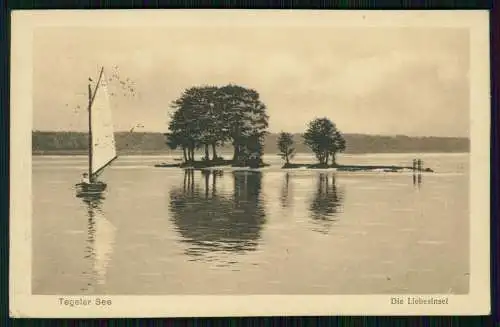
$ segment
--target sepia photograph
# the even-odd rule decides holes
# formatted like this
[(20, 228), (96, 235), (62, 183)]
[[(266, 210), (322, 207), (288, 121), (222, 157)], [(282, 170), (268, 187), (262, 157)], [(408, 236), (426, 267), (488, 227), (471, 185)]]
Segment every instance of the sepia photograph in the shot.
[(489, 279), (489, 37), (487, 12), (445, 11), (426, 12), (304, 11), (121, 11), (14, 12), (12, 16), (11, 163), (11, 316), (24, 317), (240, 316), (257, 315), (487, 314), (490, 310)]

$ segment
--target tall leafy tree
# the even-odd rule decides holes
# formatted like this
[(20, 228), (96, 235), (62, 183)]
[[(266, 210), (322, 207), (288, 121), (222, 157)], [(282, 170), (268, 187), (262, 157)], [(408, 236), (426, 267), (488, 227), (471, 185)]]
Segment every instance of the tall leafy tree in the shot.
[(344, 138), (340, 132), (335, 127), (335, 134), (332, 142), (331, 143), (330, 150), (330, 154), (332, 162), (332, 166), (337, 164), (336, 159), (336, 154), (340, 152), (340, 153), (345, 151), (346, 149), (346, 142)]
[(169, 148), (174, 150), (178, 148), (182, 148), (183, 152), (184, 161), (189, 161), (190, 157), (188, 154), (188, 137), (186, 134), (185, 130), (181, 128), (181, 124), (179, 120), (180, 120), (181, 116), (180, 112), (176, 111), (171, 115), (171, 119), (169, 125), (169, 132), (165, 134), (167, 140), (166, 142)]
[(191, 92), (188, 98), (189, 108), (196, 117), (196, 130), (199, 137), (198, 141), (201, 147), (204, 147), (205, 155), (205, 160), (209, 160), (210, 156), (209, 149), (212, 148), (213, 155), (212, 159), (216, 160), (217, 156), (216, 150), (217, 146), (221, 145), (228, 139), (226, 122), (223, 115), (224, 111), (223, 100), (219, 87), (214, 86), (191, 87)]
[(228, 134), (228, 125), (224, 118), (224, 97), (219, 88), (213, 86), (208, 88), (206, 93), (207, 99), (207, 104), (206, 108), (207, 112), (206, 117), (207, 134), (206, 141), (212, 147), (213, 159), (214, 160), (218, 158), (217, 153), (217, 147), (223, 145), (229, 139)]
[(317, 118), (310, 122), (307, 131), (303, 136), (305, 144), (310, 147), (315, 154), (320, 163), (328, 166), (330, 157), (332, 158), (332, 165), (336, 165), (336, 154), (345, 150), (346, 146), (345, 140), (332, 121), (327, 118)]
[(204, 148), (206, 161), (210, 159), (210, 146), (213, 154), (212, 160), (217, 158), (216, 147), (230, 141), (234, 147), (233, 162), (246, 163), (251, 156), (261, 159), (262, 155), (262, 143), (268, 124), (268, 117), (266, 113), (266, 106), (260, 101), (258, 93), (254, 90), (235, 85), (227, 85), (223, 87), (207, 86), (192, 87), (183, 92), (180, 98), (174, 101), (171, 106), (174, 110), (169, 126), (170, 131), (167, 135), (167, 144), (173, 149), (181, 146), (186, 153), (186, 160), (194, 160), (194, 150), (200, 148)]
[(167, 133), (167, 144), (170, 148), (175, 149), (179, 146), (182, 147), (183, 151), (187, 151), (187, 161), (193, 161), (195, 149), (199, 148), (201, 144), (201, 134), (200, 121), (197, 119), (200, 113), (199, 111), (198, 94), (198, 88), (193, 87), (184, 91), (181, 97), (172, 102), (171, 108), (175, 110), (171, 116), (169, 127), (169, 133)]
[(267, 109), (264, 103), (260, 99), (258, 92), (254, 90), (235, 85), (230, 84), (220, 88), (220, 98), (224, 106), (223, 113), (223, 118), (227, 125), (225, 130), (227, 139), (231, 140), (234, 148), (233, 161), (238, 162), (245, 161), (249, 146), (259, 148), (262, 144), (262, 138), (267, 134), (268, 120)]
[(165, 134), (165, 135), (167, 139), (166, 143), (170, 149), (175, 150), (178, 148), (182, 148), (184, 162), (190, 161), (189, 160), (187, 153), (187, 148), (185, 144), (182, 139), (181, 133), (177, 132), (173, 131), (175, 132), (170, 132)]
[(220, 119), (214, 109), (216, 87), (208, 86), (202, 86), (200, 87), (192, 87), (183, 92), (180, 98), (176, 100), (172, 103), (171, 108), (175, 110), (170, 120), (168, 138), (167, 144), (173, 149), (180, 145), (184, 150), (188, 152), (187, 159), (194, 160), (194, 150), (204, 146), (205, 152), (205, 159), (209, 160), (209, 146), (213, 144), (215, 145), (220, 137), (220, 133), (214, 127), (216, 122)]
[(291, 133), (281, 132), (278, 137), (277, 141), (277, 145), (279, 149), (280, 153), (278, 155), (287, 162), (285, 163), (289, 165), (291, 159), (293, 158), (295, 150), (293, 147), (294, 143), (293, 136)]
[(244, 136), (241, 141), (238, 161), (235, 162), (235, 165), (250, 166), (255, 168), (259, 167), (262, 162), (263, 150), (263, 136), (256, 134), (252, 134), (248, 136)]

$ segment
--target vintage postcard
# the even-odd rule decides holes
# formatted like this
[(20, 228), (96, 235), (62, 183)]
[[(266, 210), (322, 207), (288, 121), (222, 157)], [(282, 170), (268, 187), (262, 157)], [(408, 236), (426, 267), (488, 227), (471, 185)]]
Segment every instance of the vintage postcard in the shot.
[(489, 165), (490, 133), (489, 24), (487, 11), (282, 11), (124, 10), (120, 11), (16, 11), (12, 13), (11, 128), (11, 212), (10, 312), (12, 317), (155, 317), (313, 315), (477, 315), (490, 313), (489, 220)]

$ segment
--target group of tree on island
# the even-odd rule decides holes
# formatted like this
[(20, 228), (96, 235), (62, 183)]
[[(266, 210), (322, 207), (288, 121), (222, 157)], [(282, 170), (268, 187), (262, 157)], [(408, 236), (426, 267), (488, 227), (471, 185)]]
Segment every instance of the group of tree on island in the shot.
[[(344, 152), (346, 148), (346, 143), (344, 138), (333, 122), (327, 118), (316, 118), (310, 122), (308, 128), (303, 136), (304, 142), (312, 151), (318, 160), (320, 166), (336, 166), (336, 154), (340, 152)], [(280, 152), (279, 154), (286, 162), (285, 167), (290, 166), (290, 161), (293, 157), (295, 153), (293, 135), (285, 132), (281, 132), (278, 138), (277, 143)]]
[[(231, 161), (233, 165), (262, 165), (263, 139), (267, 133), (268, 121), (267, 109), (265, 105), (260, 99), (259, 94), (254, 90), (235, 85), (227, 85), (222, 87), (208, 86), (192, 87), (184, 91), (180, 98), (174, 101), (171, 106), (174, 110), (169, 125), (169, 131), (166, 135), (168, 146), (172, 149), (182, 149), (185, 162), (193, 162), (195, 150), (203, 148), (205, 153), (203, 161), (222, 161), (217, 155), (217, 147), (229, 142), (233, 145), (234, 150), (233, 157)], [(210, 160), (210, 149), (212, 149), (212, 157)]]
[[(262, 162), (264, 138), (267, 132), (269, 118), (266, 106), (261, 100), (257, 91), (237, 85), (230, 84), (221, 87), (215, 86), (196, 86), (186, 89), (179, 98), (172, 102), (171, 107), (173, 111), (170, 117), (169, 132), (165, 134), (167, 138), (167, 145), (172, 149), (182, 149), (185, 164), (195, 162), (195, 150), (204, 149), (203, 161), (215, 164), (230, 163), (234, 166), (244, 166), (259, 167), (265, 164)], [(304, 142), (315, 153), (320, 165), (330, 165), (336, 165), (335, 157), (337, 153), (345, 150), (346, 144), (343, 137), (333, 122), (326, 118), (317, 118), (309, 123), (308, 130), (303, 134)], [(280, 156), (286, 161), (285, 166), (289, 164), (295, 153), (293, 136), (289, 133), (281, 132), (277, 142)], [(217, 147), (228, 143), (232, 144), (234, 150), (232, 160), (226, 161), (217, 155)]]

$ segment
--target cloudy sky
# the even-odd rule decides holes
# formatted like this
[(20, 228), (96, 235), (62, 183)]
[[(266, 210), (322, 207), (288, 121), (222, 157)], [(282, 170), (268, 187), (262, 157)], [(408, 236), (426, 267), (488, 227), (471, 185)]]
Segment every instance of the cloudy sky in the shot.
[(128, 130), (138, 124), (144, 126), (136, 130), (165, 132), (168, 121), (169, 103), (178, 97), (184, 89), (193, 85), (234, 83), (257, 90), (268, 107), (271, 131), (303, 132), (310, 119), (326, 116), (332, 119), (343, 133), (402, 134), (414, 136), (469, 136), (469, 39), (467, 30), (447, 28), (400, 28), (278, 27), (174, 27), (122, 28), (42, 27), (35, 30), (33, 44), (33, 96), (34, 116), (33, 129), (38, 130), (86, 130), (86, 88), (88, 76), (97, 76), (101, 64), (108, 76), (118, 73), (123, 81), (129, 79), (134, 85), (134, 95), (129, 92), (119, 92), (119, 82), (110, 82), (111, 102), (116, 130)]

